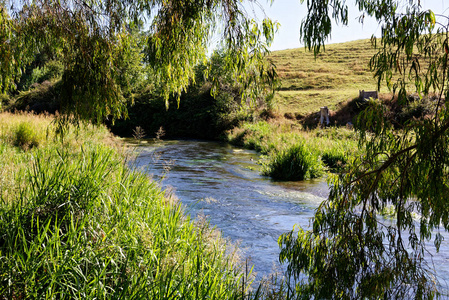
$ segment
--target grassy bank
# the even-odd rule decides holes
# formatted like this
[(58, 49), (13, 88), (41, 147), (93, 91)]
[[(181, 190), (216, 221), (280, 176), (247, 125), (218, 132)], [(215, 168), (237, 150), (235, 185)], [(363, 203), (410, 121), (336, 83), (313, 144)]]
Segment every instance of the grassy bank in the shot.
[(124, 156), (111, 146), (112, 140), (104, 127), (83, 126), (77, 130), (70, 128), (63, 142), (55, 138), (55, 128), (48, 116), (15, 115), (2, 113), (0, 120), (0, 189), (1, 193), (0, 216), (0, 299), (49, 298), (91, 299), (122, 298), (166, 299), (175, 298), (200, 299), (242, 299), (247, 287), (241, 284), (241, 273), (226, 250), (226, 243), (205, 224), (194, 224), (183, 212), (175, 197), (163, 191), (144, 174), (130, 170), (124, 162)]
[(311, 130), (303, 130), (301, 126), (294, 122), (273, 119), (268, 121), (262, 121), (255, 123), (244, 123), (239, 127), (228, 132), (227, 138), (229, 142), (235, 145), (255, 150), (267, 156), (264, 162), (264, 174), (279, 180), (300, 180), (319, 177), (327, 170), (333, 171), (341, 169), (357, 152), (357, 138), (353, 130), (342, 127), (319, 128)]
[[(377, 82), (369, 68), (369, 60), (376, 52), (369, 39), (328, 45), (326, 50), (315, 57), (313, 53), (303, 48), (276, 51), (270, 54), (269, 59), (276, 65), (281, 85), (275, 96), (273, 110), (269, 118), (255, 123), (243, 122), (237, 127), (227, 132), (227, 140), (233, 144), (255, 150), (267, 155), (264, 165), (264, 174), (279, 180), (300, 180), (322, 176), (327, 170), (338, 171), (358, 152), (357, 137), (354, 131), (346, 126), (351, 127), (355, 117), (366, 107), (366, 103), (358, 100), (359, 90), (377, 90)], [(396, 110), (396, 102), (386, 88), (382, 86), (380, 99), (388, 108), (395, 121), (405, 119), (416, 111), (426, 111), (425, 107), (411, 99), (410, 113)], [(318, 128), (321, 106), (327, 106), (330, 111), (330, 128)], [(412, 109), (416, 105), (420, 109)]]
[(274, 51), (269, 58), (276, 66), (281, 84), (280, 90), (275, 94), (273, 116), (267, 120), (253, 123), (245, 122), (227, 133), (227, 140), (233, 144), (255, 150), (268, 156), (264, 162), (264, 174), (278, 180), (300, 180), (322, 176), (327, 171), (339, 171), (357, 152), (357, 138), (353, 130), (341, 127), (318, 128), (319, 110), (321, 106), (328, 106), (331, 112), (331, 124), (346, 125), (361, 109), (354, 99), (358, 97), (359, 90), (376, 90), (377, 84), (368, 67), (370, 57), (375, 53), (368, 39), (357, 41), (326, 46), (326, 51), (316, 57), (303, 48)]
[[(319, 107), (328, 106), (330, 110), (336, 110), (339, 103), (358, 97), (359, 90), (375, 90), (378, 83), (369, 69), (369, 60), (377, 51), (371, 47), (371, 43), (368, 39), (328, 45), (325, 51), (321, 53), (315, 58), (313, 53), (301, 48), (276, 51), (271, 54), (270, 58), (277, 67), (281, 83), (280, 91), (276, 94), (275, 99), (279, 113), (283, 115), (285, 113), (304, 116), (313, 112), (319, 111)], [(387, 88), (380, 91), (387, 92)]]

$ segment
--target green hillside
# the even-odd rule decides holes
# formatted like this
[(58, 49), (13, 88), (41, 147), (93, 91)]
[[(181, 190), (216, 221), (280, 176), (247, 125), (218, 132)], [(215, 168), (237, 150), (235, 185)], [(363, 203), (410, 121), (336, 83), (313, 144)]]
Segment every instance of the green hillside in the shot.
[(272, 52), (270, 59), (276, 66), (281, 82), (281, 86), (275, 97), (278, 111), (282, 114), (287, 113), (303, 115), (318, 111), (320, 106), (327, 106), (332, 110), (336, 109), (338, 103), (357, 97), (360, 90), (373, 90), (377, 89), (377, 83), (369, 69), (369, 61), (376, 51), (372, 48), (370, 39), (327, 45), (324, 52), (315, 57), (313, 53), (304, 48), (292, 49)]

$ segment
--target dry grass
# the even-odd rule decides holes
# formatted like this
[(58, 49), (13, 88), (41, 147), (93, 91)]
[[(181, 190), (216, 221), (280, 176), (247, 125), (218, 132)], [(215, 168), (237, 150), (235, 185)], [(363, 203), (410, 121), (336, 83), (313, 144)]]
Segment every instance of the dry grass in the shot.
[(46, 144), (47, 138), (47, 130), (51, 124), (53, 117), (49, 115), (33, 115), (29, 113), (20, 113), (14, 114), (5, 112), (1, 113), (0, 122), (0, 138), (2, 142), (13, 143), (14, 137), (14, 133), (20, 124), (26, 123), (30, 125), (35, 133), (36, 137), (40, 142), (40, 144)]
[[(339, 103), (358, 97), (359, 90), (376, 90), (377, 83), (369, 69), (369, 61), (376, 51), (371, 45), (370, 40), (361, 40), (351, 42), (328, 45), (325, 51), (316, 57), (310, 52), (303, 48), (285, 50), (273, 52), (270, 58), (276, 66), (281, 82), (281, 88), (275, 97), (278, 113), (283, 115), (287, 113), (304, 115), (318, 111), (320, 106), (328, 106), (330, 110), (335, 110)], [(388, 89), (384, 88), (380, 91), (386, 93)]]
[[(94, 143), (117, 144), (117, 140), (112, 136), (104, 126), (96, 127), (92, 125), (81, 125), (77, 128), (72, 126), (67, 127), (64, 139), (61, 140), (59, 136), (54, 133), (57, 125), (54, 121), (54, 116), (45, 114), (37, 115), (30, 113), (23, 112), (19, 113), (12, 113), (4, 112), (0, 114), (0, 189), (3, 201), (11, 201), (16, 195), (17, 191), (23, 188), (25, 175), (30, 169), (33, 163), (34, 158), (34, 154), (31, 148), (39, 148), (44, 151), (51, 148), (60, 147), (64, 149), (69, 149), (73, 152), (77, 152), (81, 151), (81, 146), (86, 146), (87, 143)], [(16, 135), (21, 125), (25, 125), (29, 130), (29, 138), (33, 140), (35, 144), (16, 144)]]
[[(19, 125), (25, 123), (30, 126), (40, 146), (44, 147), (55, 142), (55, 140), (60, 139), (61, 136), (55, 133), (59, 126), (55, 120), (55, 115), (43, 114), (36, 115), (29, 112), (20, 112), (14, 113), (4, 112), (0, 114), (0, 141), (6, 143), (13, 144), (14, 140), (14, 134)], [(116, 142), (109, 133), (106, 127), (102, 126), (97, 126), (90, 124), (79, 124), (79, 126), (68, 126), (64, 128), (64, 137), (62, 141), (65, 147), (77, 148), (83, 143), (91, 141), (100, 141), (109, 144), (116, 144)]]

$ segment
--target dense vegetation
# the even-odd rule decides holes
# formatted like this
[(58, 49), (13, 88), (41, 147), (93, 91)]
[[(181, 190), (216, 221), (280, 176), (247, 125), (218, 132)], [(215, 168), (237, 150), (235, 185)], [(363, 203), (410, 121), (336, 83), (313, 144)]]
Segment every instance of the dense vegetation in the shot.
[(268, 156), (264, 162), (263, 173), (277, 180), (300, 180), (314, 178), (324, 175), (326, 169), (330, 171), (340, 171), (357, 152), (357, 143), (356, 136), (351, 129), (333, 127), (327, 128), (319, 128), (312, 130), (303, 130), (300, 124), (283, 119), (273, 119), (268, 121), (260, 121), (255, 123), (245, 122), (241, 126), (227, 132), (227, 140), (233, 144), (256, 150)]
[(194, 223), (183, 212), (175, 196), (168, 191), (162, 191), (158, 185), (142, 173), (129, 168), (115, 141), (103, 126), (82, 126), (78, 128), (69, 127), (62, 142), (55, 133), (52, 117), (2, 113), (0, 120), (0, 189), (1, 193), (0, 214), (0, 297), (6, 299), (45, 298), (72, 299), (131, 298), (161, 299), (174, 298), (203, 299), (207, 297), (218, 299), (240, 299), (248, 292), (246, 283), (242, 283), (242, 274), (225, 241), (205, 223)]
[(197, 80), (189, 85), (188, 89), (180, 95), (180, 103), (176, 97), (169, 98), (166, 104), (158, 87), (147, 87), (138, 91), (134, 96), (134, 102), (128, 106), (129, 118), (117, 120), (116, 124), (111, 124), (111, 128), (114, 133), (130, 137), (136, 127), (142, 128), (149, 136), (153, 136), (162, 128), (166, 137), (188, 137), (208, 139), (216, 139), (221, 138), (225, 131), (235, 127), (241, 120), (250, 119), (254, 111), (264, 109), (270, 109), (269, 101), (272, 96), (268, 93), (260, 93), (260, 97), (256, 103), (249, 107), (242, 105), (241, 88), (232, 78), (232, 74), (225, 68), (225, 55), (220, 51), (216, 51), (207, 62), (196, 67)]
[[(433, 240), (437, 252), (443, 240), (440, 229), (449, 230), (449, 208), (447, 204), (449, 151), (449, 109), (446, 101), (449, 97), (449, 18), (422, 10), (420, 0), (355, 0), (361, 14), (375, 17), (382, 28), (382, 37), (371, 41), (376, 48), (369, 62), (378, 89), (385, 87), (394, 92), (390, 102), (368, 101), (354, 123), (360, 152), (352, 158), (343, 155), (338, 147), (328, 153), (311, 150), (296, 131), (284, 149), (268, 132), (277, 126), (275, 122), (243, 124), (231, 140), (262, 150), (272, 156), (265, 172), (277, 178), (300, 179), (317, 176), (321, 171), (323, 163), (340, 166), (344, 160), (346, 167), (331, 179), (330, 197), (318, 208), (311, 230), (298, 229), (280, 237), (281, 261), (287, 262), (289, 276), (305, 279), (296, 285), (296, 293), (305, 298), (431, 298), (438, 294), (438, 286), (425, 262), (426, 242)], [(153, 131), (164, 118), (153, 111), (154, 107), (179, 105), (182, 98), (187, 103), (213, 102), (210, 116), (223, 118), (212, 125), (211, 135), (243, 120), (272, 120), (273, 92), (276, 86), (276, 71), (265, 57), (277, 25), (266, 18), (259, 24), (248, 16), (240, 1), (70, 1), (39, 0), (35, 1), (4, 1), (0, 3), (0, 84), (2, 104), (39, 110), (60, 110), (58, 130), (67, 130), (68, 121), (112, 122), (128, 116), (128, 110), (136, 98), (136, 118), (144, 119), (146, 111), (153, 117), (146, 130)], [(23, 122), (10, 132), (1, 149), (14, 163), (5, 170), (18, 170), (19, 177), (9, 176), (1, 179), (12, 184), (1, 193), (5, 203), (2, 207), (2, 253), (9, 257), (1, 262), (6, 296), (20, 298), (64, 288), (79, 297), (92, 286), (100, 295), (148, 291), (165, 297), (168, 287), (198, 298), (203, 283), (207, 291), (227, 292), (230, 299), (238, 286), (233, 275), (223, 280), (221, 266), (203, 264), (203, 248), (196, 239), (174, 246), (196, 254), (188, 263), (177, 269), (178, 253), (168, 251), (164, 243), (151, 235), (155, 231), (170, 241), (179, 232), (158, 227), (173, 210), (149, 216), (138, 208), (152, 203), (130, 197), (137, 192), (128, 181), (135, 174), (117, 164), (104, 163), (113, 157), (112, 153), (87, 146), (81, 151), (66, 152), (61, 146), (55, 154), (45, 146), (47, 141), (38, 137), (43, 134)], [(308, 106), (291, 111), (282, 111), (297, 94), (313, 96), (309, 91), (314, 83), (326, 92), (315, 93), (326, 100), (316, 104), (334, 107), (334, 94), (354, 93), (332, 89), (331, 84), (344, 84), (351, 74), (332, 76), (334, 59), (329, 59), (330, 66), (313, 75), (299, 72), (293, 76), (289, 66), (280, 64), (285, 86), (296, 91), (279, 93), (281, 113), (290, 119), (301, 119)], [(307, 1), (308, 13), (301, 26), (301, 39), (317, 59), (325, 60), (320, 53), (332, 28), (331, 18), (346, 25), (348, 18), (348, 8), (344, 0)], [(216, 27), (221, 29), (223, 52), (218, 52), (218, 69), (212, 59), (206, 62), (206, 54)], [(192, 126), (194, 132), (212, 120), (192, 104), (193, 109), (181, 117), (195, 116), (202, 121)], [(120, 233), (112, 224), (122, 210), (134, 218), (129, 230), (122, 224)], [(340, 59), (361, 76), (367, 76), (366, 69), (348, 57)], [(393, 224), (383, 224), (378, 217), (387, 208), (395, 213)], [(33, 154), (33, 168), (26, 172), (18, 166), (27, 164), (20, 151)], [(149, 250), (139, 257), (139, 246), (153, 249), (168, 260), (157, 261)], [(150, 223), (158, 216), (163, 217), (147, 230), (133, 226)], [(399, 118), (392, 117), (388, 110), (393, 107), (405, 114)], [(183, 123), (169, 114), (165, 126)], [(155, 209), (165, 208), (163, 198), (145, 194), (160, 200)], [(149, 284), (146, 278), (156, 278), (163, 286)], [(266, 109), (261, 115), (250, 113), (258, 106)], [(281, 130), (279, 137), (289, 141), (288, 130)], [(189, 283), (183, 287), (179, 274), (186, 275)], [(240, 110), (234, 103), (247, 104), (250, 109)], [(224, 90), (226, 97), (211, 99), (208, 94), (216, 96)], [(142, 20), (149, 21), (149, 30), (144, 33)], [(233, 288), (222, 288), (218, 282), (228, 282)], [(317, 130), (315, 136), (333, 132)], [(139, 232), (148, 233), (148, 244)], [(126, 206), (131, 198), (138, 206)], [(186, 225), (181, 230), (198, 232)], [(367, 80), (365, 89), (371, 89), (371, 80)], [(419, 214), (419, 225), (412, 217)], [(121, 275), (110, 281), (110, 274)], [(207, 75), (205, 83), (198, 74)], [(303, 81), (291, 81), (295, 75)], [(127, 258), (137, 258), (143, 265)], [(82, 260), (83, 266), (72, 262)], [(209, 290), (210, 283), (218, 288)]]
[[(402, 298), (428, 299), (438, 297), (441, 291), (428, 260), (428, 242), (433, 241), (436, 252), (444, 242), (440, 230), (449, 231), (447, 198), (449, 149), (448, 145), (449, 113), (447, 103), (449, 98), (448, 79), (448, 16), (437, 16), (431, 11), (423, 11), (419, 1), (380, 1), (356, 1), (360, 11), (377, 19), (382, 29), (381, 39), (372, 41), (378, 48), (369, 63), (379, 86), (383, 83), (396, 94), (398, 106), (407, 106), (410, 101), (409, 92), (416, 92), (419, 98), (434, 94), (427, 114), (411, 118), (400, 124), (394, 124), (386, 104), (379, 101), (371, 101), (355, 122), (361, 155), (351, 161), (345, 171), (331, 179), (330, 196), (317, 209), (310, 231), (303, 228), (280, 236), (281, 261), (288, 262), (289, 274), (296, 278), (305, 278), (297, 283), (296, 290), (302, 297), (355, 299)], [(306, 46), (318, 54), (331, 30), (331, 18), (344, 23), (348, 21), (348, 10), (343, 1), (319, 1), (307, 1), (309, 14), (302, 24), (302, 37)], [(385, 223), (380, 216), (386, 208), (394, 211), (394, 222)], [(417, 213), (419, 220), (413, 219)]]
[[(25, 1), (3, 1), (0, 5), (0, 92), (12, 94), (31, 85), (22, 75), (28, 73), (28, 77), (40, 77), (44, 79), (49, 72), (60, 73), (59, 110), (64, 115), (72, 115), (71, 120), (90, 120), (98, 123), (108, 119), (127, 118), (127, 106), (142, 78), (158, 88), (158, 93), (167, 104), (171, 96), (179, 103), (180, 97), (193, 82), (202, 78), (196, 78), (196, 67), (206, 62), (207, 54), (211, 47), (222, 48), (223, 65), (232, 79), (239, 85), (239, 92), (243, 98), (254, 100), (265, 93), (272, 94), (276, 81), (274, 68), (264, 59), (274, 35), (277, 24), (266, 18), (259, 22), (245, 12), (242, 1), (127, 1), (65, 1), (39, 0), (32, 3)], [(213, 90), (221, 85), (212, 68), (206, 68), (211, 75)], [(43, 64), (47, 61), (55, 61), (56, 69)], [(212, 43), (212, 37), (221, 36), (220, 43)]]

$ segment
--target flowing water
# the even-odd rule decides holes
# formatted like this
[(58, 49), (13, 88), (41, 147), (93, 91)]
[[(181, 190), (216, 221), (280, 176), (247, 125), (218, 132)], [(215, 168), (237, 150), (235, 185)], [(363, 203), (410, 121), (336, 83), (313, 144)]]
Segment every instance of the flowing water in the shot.
[[(293, 229), (294, 223), (307, 228), (315, 209), (328, 196), (328, 188), (324, 179), (299, 182), (275, 182), (260, 174), (259, 155), (253, 151), (236, 148), (226, 144), (204, 141), (178, 140), (150, 142), (138, 145), (139, 154), (136, 160), (136, 165), (154, 176), (154, 179), (162, 181), (162, 185), (166, 187), (171, 186), (193, 218), (204, 214), (210, 223), (221, 231), (223, 236), (239, 244), (244, 256), (254, 266), (254, 270), (259, 278), (269, 275), (274, 271), (285, 269), (285, 266), (280, 266), (278, 256), (280, 251), (277, 241), (280, 235)], [(446, 237), (438, 254), (434, 255), (434, 262), (443, 281), (449, 279), (449, 254), (448, 237)]]

